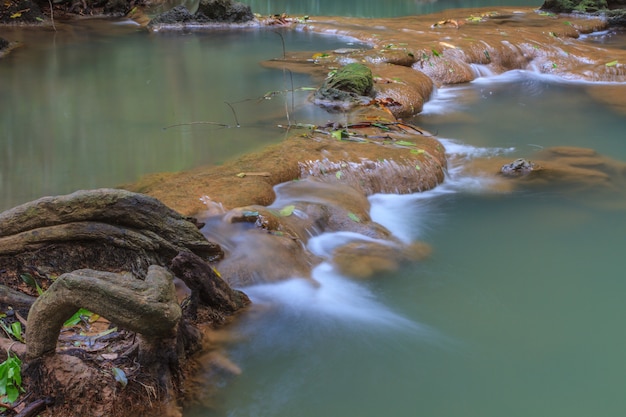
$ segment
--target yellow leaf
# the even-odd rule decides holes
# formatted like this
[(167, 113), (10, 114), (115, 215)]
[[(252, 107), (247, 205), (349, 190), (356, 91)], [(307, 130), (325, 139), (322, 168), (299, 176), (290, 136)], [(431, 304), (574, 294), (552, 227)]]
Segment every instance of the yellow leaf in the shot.
[(295, 206), (293, 205), (289, 205), (280, 210), (280, 212), (279, 212), (281, 216), (286, 217), (290, 216), (294, 211), (295, 210)]
[(12, 19), (18, 18), (22, 16), (21, 12), (15, 12), (17, 13), (13, 13), (10, 17)]

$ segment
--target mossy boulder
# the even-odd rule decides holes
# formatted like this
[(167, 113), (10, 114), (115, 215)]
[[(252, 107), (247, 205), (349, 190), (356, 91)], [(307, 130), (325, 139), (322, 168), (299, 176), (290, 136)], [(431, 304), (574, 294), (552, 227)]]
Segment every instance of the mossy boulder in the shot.
[(370, 68), (363, 64), (357, 63), (351, 63), (344, 66), (331, 75), (319, 89), (315, 92), (315, 100), (316, 104), (326, 107), (335, 108), (348, 108), (360, 101), (362, 97), (371, 95), (373, 88), (373, 76)]
[(239, 2), (234, 2), (230, 0), (201, 0), (196, 15), (204, 15), (210, 21), (215, 21), (233, 23), (241, 23), (250, 21), (254, 19), (254, 15), (251, 10), (250, 6), (244, 4)]

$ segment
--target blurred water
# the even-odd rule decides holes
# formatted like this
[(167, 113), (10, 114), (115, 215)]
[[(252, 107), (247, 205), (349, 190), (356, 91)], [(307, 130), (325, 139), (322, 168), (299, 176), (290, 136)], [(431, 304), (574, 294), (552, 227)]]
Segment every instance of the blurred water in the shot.
[[(272, 30), (258, 30), (169, 33), (149, 33), (125, 22), (86, 20), (55, 34), (38, 29), (8, 28), (2, 37), (22, 41), (25, 45), (0, 61), (0, 210), (46, 195), (62, 194), (85, 188), (111, 187), (131, 182), (148, 173), (185, 170), (196, 166), (216, 164), (283, 139), (284, 131), (275, 127), (278, 123), (287, 124), (285, 99), (289, 107), (291, 121), (326, 122), (327, 114), (314, 106), (306, 105), (309, 92), (295, 92), (293, 96), (279, 93), (270, 100), (261, 99), (267, 93), (301, 87), (314, 87), (309, 77), (261, 67), (259, 62), (284, 56), (281, 37)], [(286, 51), (322, 51), (355, 45), (344, 39), (307, 33), (283, 32)], [(234, 111), (225, 102), (232, 103)]]
[[(372, 219), (386, 226), (405, 242), (421, 240), (433, 245), (433, 257), (365, 282), (349, 282), (323, 263), (318, 288), (303, 280), (250, 288), (248, 293), (265, 309), (244, 318), (239, 328), (247, 339), (229, 352), (244, 374), (225, 381), (212, 409), (189, 410), (186, 417), (257, 416), (436, 416), (440, 417), (621, 416), (626, 408), (624, 389), (626, 334), (622, 330), (622, 317), (626, 314), (623, 252), (626, 245), (626, 217), (623, 210), (601, 204), (615, 197), (608, 191), (595, 190), (572, 195), (558, 187), (522, 188), (511, 194), (493, 193), (487, 178), (469, 176), (453, 163), (445, 184), (430, 192), (406, 196), (372, 195)], [(623, 137), (624, 115), (589, 98), (592, 85), (567, 83), (529, 73), (516, 72), (440, 91), (415, 122), (448, 138), (442, 141), (455, 161), (505, 155), (513, 159), (542, 147), (562, 145), (593, 147), (615, 158), (626, 160)], [(344, 233), (317, 236), (308, 246), (325, 257), (335, 244), (365, 238)]]

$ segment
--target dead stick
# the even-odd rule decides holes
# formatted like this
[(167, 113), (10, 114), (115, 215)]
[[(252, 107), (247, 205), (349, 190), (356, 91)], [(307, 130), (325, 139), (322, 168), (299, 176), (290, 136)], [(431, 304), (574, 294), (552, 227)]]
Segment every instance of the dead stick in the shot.
[(33, 417), (37, 415), (42, 409), (53, 403), (52, 399), (47, 397), (36, 400), (32, 402), (28, 405), (19, 413), (14, 417)]
[(230, 128), (231, 126), (227, 124), (215, 122), (201, 121), (193, 121), (195, 122), (181, 123), (175, 124), (164, 127), (163, 126), (163, 130), (166, 130), (173, 127), (187, 126), (190, 125), (204, 124), (215, 125), (227, 128)]
[(238, 120), (237, 115), (234, 108), (231, 104), (231, 103), (224, 101), (224, 103), (228, 105), (230, 108), (233, 114), (236, 124), (237, 127), (240, 127), (240, 124)]

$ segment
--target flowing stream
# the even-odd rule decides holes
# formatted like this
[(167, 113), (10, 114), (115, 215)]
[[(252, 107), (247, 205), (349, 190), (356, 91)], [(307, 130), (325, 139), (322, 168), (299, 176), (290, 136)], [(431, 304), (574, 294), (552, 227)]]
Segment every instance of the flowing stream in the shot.
[[(435, 248), (432, 258), (366, 282), (355, 282), (340, 276), (325, 262), (313, 272), (319, 288), (300, 278), (283, 283), (261, 285), (244, 289), (263, 313), (246, 316), (238, 326), (244, 341), (233, 347), (230, 353), (243, 372), (241, 376), (219, 380), (224, 388), (217, 394), (216, 408), (191, 410), (187, 416), (394, 416), (486, 417), (543, 415), (556, 416), (622, 416), (626, 401), (621, 392), (626, 371), (626, 334), (620, 330), (626, 292), (622, 256), (626, 241), (626, 216), (613, 191), (593, 190), (571, 193), (557, 186), (521, 188), (510, 194), (493, 193), (489, 178), (464, 174), (461, 168), (467, 160), (495, 156), (526, 157), (542, 147), (567, 145), (593, 148), (616, 159), (626, 160), (623, 115), (591, 99), (589, 91), (606, 86), (567, 82), (526, 71), (515, 71), (499, 76), (486, 76), (464, 86), (440, 89), (415, 122), (438, 133), (454, 162), (445, 183), (431, 192), (405, 196), (372, 195), (372, 217), (406, 242), (424, 240)], [(322, 256), (350, 235), (328, 234), (312, 238), (308, 248)], [(626, 86), (617, 84), (610, 86), (626, 91)]]
[[(327, 262), (313, 272), (319, 287), (300, 279), (244, 289), (262, 312), (244, 316), (238, 325), (243, 340), (230, 348), (230, 357), (243, 371), (240, 376), (220, 379), (215, 408), (189, 410), (185, 417), (404, 416), (472, 417), (585, 416), (622, 417), (625, 409), (626, 338), (621, 319), (626, 315), (624, 259), (626, 236), (623, 195), (596, 190), (571, 193), (557, 186), (521, 188), (509, 194), (492, 193), (487, 178), (469, 176), (453, 164), (445, 183), (434, 191), (408, 196), (372, 195), (372, 216), (405, 241), (423, 240), (434, 248), (431, 258), (363, 282), (340, 277)], [(255, 98), (286, 85), (283, 73), (260, 68), (255, 62), (283, 55), (275, 34), (263, 31), (147, 35), (128, 26), (103, 27), (92, 21), (83, 32), (51, 39), (40, 48), (28, 47), (0, 60), (0, 180), (3, 209), (45, 194), (65, 193), (81, 187), (112, 186), (150, 172), (185, 169), (202, 164), (213, 164), (281, 139), (280, 131), (272, 138), (260, 134), (261, 120), (273, 125), (284, 119), (284, 101), (253, 101), (236, 105), (242, 129), (191, 124), (163, 130), (164, 126), (201, 120), (233, 124), (233, 115), (224, 102)], [(523, 70), (496, 76), (485, 76), (468, 85), (439, 89), (415, 123), (437, 133), (457, 161), (493, 155), (528, 156), (541, 147), (569, 145), (593, 148), (618, 160), (626, 161), (625, 115), (593, 99), (591, 93), (607, 86), (565, 82)], [(287, 49), (324, 50), (348, 45), (349, 41), (294, 33), (287, 41)], [(338, 237), (321, 235), (308, 243), (322, 255)], [(296, 86), (309, 85), (308, 77), (295, 76)], [(306, 13), (339, 14), (331, 7)], [(325, 115), (305, 113), (297, 117), (315, 119)]]

